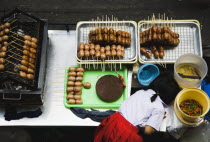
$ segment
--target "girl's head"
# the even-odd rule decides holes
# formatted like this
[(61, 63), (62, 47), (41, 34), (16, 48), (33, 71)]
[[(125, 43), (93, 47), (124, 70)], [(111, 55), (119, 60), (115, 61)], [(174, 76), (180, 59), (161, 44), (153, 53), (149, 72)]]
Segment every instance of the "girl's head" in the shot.
[(159, 96), (164, 103), (168, 105), (169, 104), (173, 101), (178, 93), (179, 93), (180, 89), (176, 81), (174, 80), (173, 75), (174, 74), (167, 72), (165, 72), (161, 74), (152, 82), (151, 86), (153, 90), (157, 93), (157, 95), (154, 95), (151, 99), (152, 103), (156, 98), (158, 94), (159, 95)]

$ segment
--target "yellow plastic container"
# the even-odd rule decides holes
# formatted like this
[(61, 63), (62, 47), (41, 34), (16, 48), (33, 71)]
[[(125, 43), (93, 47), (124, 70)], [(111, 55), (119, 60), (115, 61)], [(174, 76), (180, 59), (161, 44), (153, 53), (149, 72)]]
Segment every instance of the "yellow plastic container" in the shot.
[[(195, 88), (187, 88), (185, 89), (184, 89), (177, 94), (179, 95), (177, 95), (175, 100), (176, 106), (178, 109), (174, 112), (177, 113), (182, 117), (185, 121), (193, 123), (199, 121), (208, 113), (210, 106), (210, 101), (208, 95), (203, 91), (199, 89)], [(200, 103), (203, 108), (203, 113), (199, 116), (191, 116), (184, 113), (179, 106), (183, 101), (187, 100), (188, 99), (193, 99)]]

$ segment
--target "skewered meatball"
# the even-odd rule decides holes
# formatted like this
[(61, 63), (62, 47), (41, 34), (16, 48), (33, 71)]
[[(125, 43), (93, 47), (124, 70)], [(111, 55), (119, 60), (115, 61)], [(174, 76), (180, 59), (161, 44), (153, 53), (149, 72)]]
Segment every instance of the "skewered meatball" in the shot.
[(27, 74), (25, 72), (21, 71), (20, 70), (19, 74), (21, 77), (26, 78), (27, 76)]

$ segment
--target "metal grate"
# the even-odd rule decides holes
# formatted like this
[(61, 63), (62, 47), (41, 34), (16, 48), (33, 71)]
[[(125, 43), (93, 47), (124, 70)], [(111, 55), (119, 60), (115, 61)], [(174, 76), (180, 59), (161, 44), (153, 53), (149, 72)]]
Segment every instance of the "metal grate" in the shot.
[[(122, 59), (118, 60), (110, 60), (108, 61), (122, 62), (126, 62), (133, 61), (135, 60), (137, 56), (136, 49), (136, 29), (137, 27), (135, 22), (131, 21), (116, 21), (106, 22), (101, 21), (97, 22), (79, 22), (77, 25), (77, 46), (82, 42), (84, 43), (88, 43), (88, 35), (90, 31), (90, 30), (94, 30), (99, 27), (105, 28), (103, 27), (112, 28), (117, 31), (118, 30), (123, 30), (123, 31), (131, 33), (131, 42), (130, 46), (126, 47), (125, 49), (124, 56)], [(98, 60), (91, 60), (79, 59), (77, 56), (78, 61), (88, 61), (93, 62)], [(106, 59), (105, 63), (107, 61)]]
[[(184, 54), (191, 53), (201, 56), (202, 56), (201, 38), (200, 33), (200, 29), (198, 25), (194, 22), (173, 22), (176, 26), (177, 27), (170, 29), (174, 32), (178, 33), (179, 35), (180, 42), (178, 46), (174, 47), (164, 47), (164, 49), (165, 55), (163, 59), (154, 59), (154, 55), (151, 59), (149, 59), (143, 55), (140, 54), (140, 48), (141, 46), (139, 42), (138, 46), (139, 45), (138, 51), (139, 57), (140, 62), (145, 63), (152, 63), (161, 62), (170, 63), (174, 63), (178, 57)], [(143, 23), (139, 25), (139, 29), (138, 34), (141, 32), (146, 30), (146, 28), (144, 28), (147, 23)], [(138, 43), (139, 41), (140, 37), (139, 39), (138, 37)], [(151, 51), (149, 48), (147, 50)]]

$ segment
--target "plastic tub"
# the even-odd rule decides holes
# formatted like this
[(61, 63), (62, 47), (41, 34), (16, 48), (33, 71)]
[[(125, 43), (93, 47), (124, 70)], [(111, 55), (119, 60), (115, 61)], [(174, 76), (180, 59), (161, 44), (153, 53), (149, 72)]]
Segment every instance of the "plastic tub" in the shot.
[(156, 65), (152, 64), (144, 64), (146, 65), (142, 65), (139, 69), (137, 75), (138, 80), (141, 85), (145, 86), (149, 86), (150, 84), (160, 73), (159, 69)]
[[(185, 121), (193, 123), (199, 121), (208, 113), (210, 106), (210, 101), (208, 95), (203, 91), (199, 89), (195, 88), (186, 88), (179, 92), (175, 100), (176, 106), (178, 109), (174, 112), (176, 113), (182, 117)], [(179, 106), (183, 101), (187, 100), (188, 99), (193, 99), (198, 102), (200, 103), (203, 108), (203, 111), (201, 115), (199, 116), (191, 116), (184, 113)]]
[[(204, 59), (201, 57), (197, 55), (189, 53), (190, 54), (185, 54), (179, 57), (176, 61), (174, 65), (174, 78), (177, 82), (180, 87), (183, 88), (198, 88), (200, 85), (202, 81), (206, 75), (208, 71), (208, 68), (206, 63)], [(179, 76), (178, 72), (177, 74), (177, 69), (183, 65), (189, 65), (195, 67), (198, 71), (200, 75), (201, 78), (198, 80), (190, 81), (183, 78)]]

